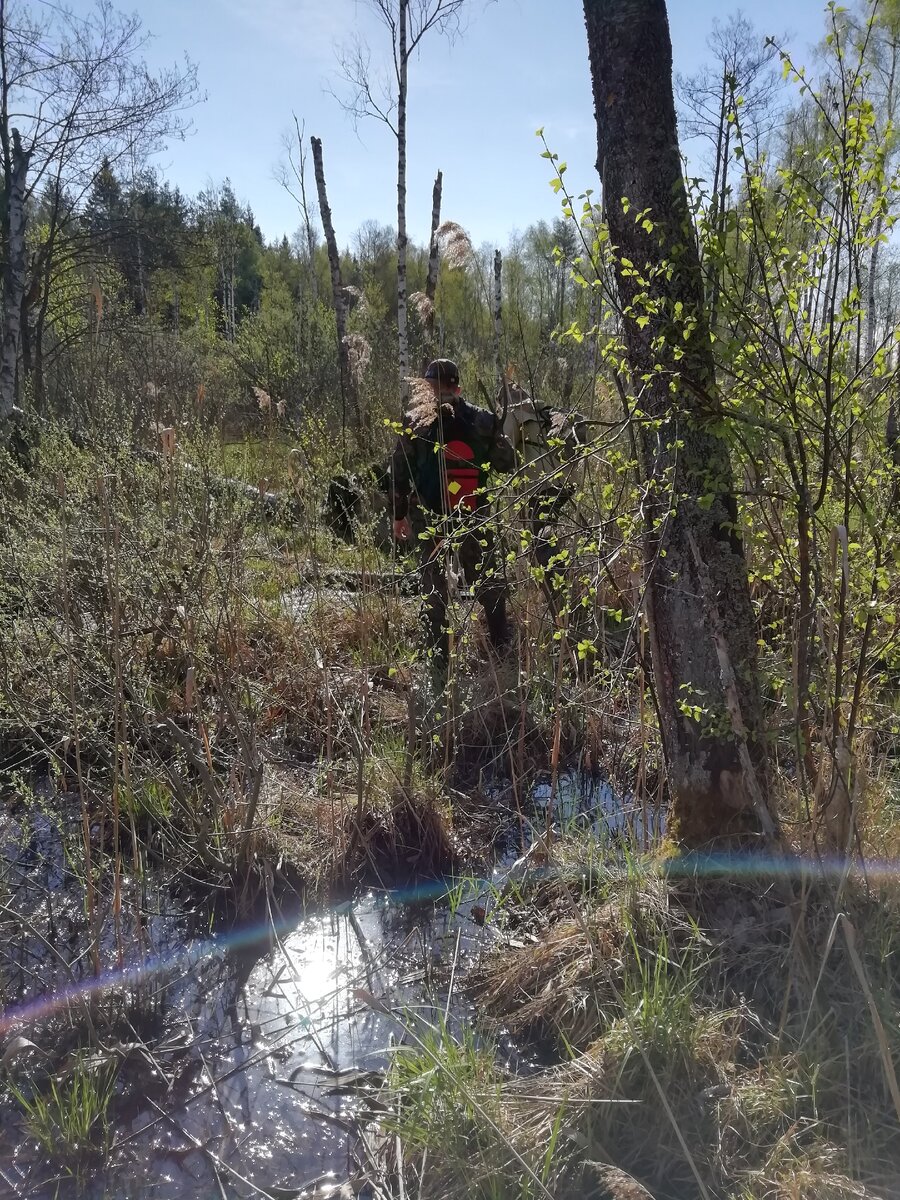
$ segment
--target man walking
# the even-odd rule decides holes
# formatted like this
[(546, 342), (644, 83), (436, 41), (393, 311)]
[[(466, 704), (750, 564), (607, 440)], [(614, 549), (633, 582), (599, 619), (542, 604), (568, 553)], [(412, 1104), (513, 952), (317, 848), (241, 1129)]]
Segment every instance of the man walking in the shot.
[(400, 542), (410, 539), (412, 532), (409, 517), (410, 496), (414, 490), (420, 506), (430, 514), (434, 533), (420, 541), (425, 555), (423, 587), (428, 634), (433, 657), (445, 667), (449, 657), (447, 561), (449, 550), (455, 549), (468, 584), (483, 607), (491, 643), (500, 654), (508, 646), (507, 589), (496, 562), (493, 536), (487, 525), (489, 506), (485, 490), (488, 470), (510, 473), (516, 466), (515, 453), (494, 415), (470, 404), (461, 396), (458, 367), (448, 359), (438, 359), (428, 365), (423, 382), (415, 391), (407, 429), (399, 438), (392, 457), (390, 494), (394, 516), (394, 535)]

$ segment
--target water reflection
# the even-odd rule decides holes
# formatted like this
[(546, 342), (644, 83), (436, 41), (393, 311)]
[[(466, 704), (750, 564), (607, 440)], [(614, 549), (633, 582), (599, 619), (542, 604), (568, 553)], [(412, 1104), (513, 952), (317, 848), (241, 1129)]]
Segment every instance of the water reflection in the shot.
[(193, 1195), (197, 1187), (215, 1187), (216, 1170), (230, 1180), (229, 1193), (249, 1194), (234, 1171), (259, 1188), (292, 1187), (330, 1173), (345, 1179), (354, 1172), (355, 1120), (361, 1108), (360, 1089), (388, 1066), (392, 1040), (402, 1039), (405, 1021), (434, 1023), (446, 1016), (455, 1032), (472, 1016), (467, 1003), (450, 982), (492, 933), (473, 924), (464, 904), (452, 915), (445, 906), (397, 893), (368, 896), (307, 919), (275, 942), (270, 952), (252, 962), (244, 950), (245, 970), (235, 969), (235, 958), (208, 964), (201, 988), (185, 988), (182, 1010), (197, 1034), (195, 1049), (200, 1068), (180, 1109), (150, 1123), (146, 1113), (138, 1115), (121, 1149), (131, 1157), (162, 1158), (167, 1162), (164, 1177), (146, 1181), (141, 1197)]
[(532, 801), (555, 829), (568, 832), (590, 832), (601, 841), (625, 840), (638, 847), (645, 848), (665, 834), (665, 813), (653, 803), (615, 792), (610, 782), (601, 776), (584, 772), (564, 772), (554, 781), (549, 777), (536, 784), (532, 792)]
[[(445, 1021), (456, 1034), (474, 1015), (458, 985), (472, 956), (491, 944), (492, 927), (472, 919), (472, 905), (485, 902), (468, 887), (464, 903), (447, 902), (448, 885), (439, 881), (400, 891), (370, 894), (281, 928), (276, 911), (256, 929), (220, 937), (191, 937), (191, 923), (159, 879), (157, 888), (132, 899), (143, 915), (143, 942), (130, 948), (136, 964), (151, 958), (165, 966), (150, 975), (161, 1024), (149, 1048), (150, 1068), (122, 1065), (116, 1115), (116, 1142), (106, 1170), (81, 1194), (142, 1200), (218, 1195), (241, 1197), (276, 1188), (296, 1189), (326, 1175), (342, 1181), (353, 1175), (366, 1082), (375, 1084), (390, 1060), (392, 1042), (403, 1039), (407, 1028)], [(43, 990), (52, 993), (66, 984), (49, 944), (65, 949), (67, 961), (76, 962), (84, 935), (79, 886), (64, 860), (58, 823), (71, 819), (63, 811), (34, 814), (27, 834), (8, 823), (0, 833), (8, 885), (18, 913), (45, 937), (8, 963), (22, 971), (41, 962)], [(614, 856), (613, 842), (633, 837), (640, 843), (662, 832), (661, 816), (617, 797), (605, 781), (579, 773), (544, 780), (534, 791), (530, 828), (538, 834), (547, 826), (585, 831)], [(41, 1165), (20, 1157), (12, 1163), (16, 1178), (31, 1196), (59, 1194)], [(111, 930), (103, 930), (104, 961), (114, 961), (116, 943)], [(512, 1067), (519, 1068), (513, 1047), (502, 1048)], [(18, 994), (26, 1001), (32, 991), (24, 981)], [(525, 848), (517, 840), (509, 861)]]

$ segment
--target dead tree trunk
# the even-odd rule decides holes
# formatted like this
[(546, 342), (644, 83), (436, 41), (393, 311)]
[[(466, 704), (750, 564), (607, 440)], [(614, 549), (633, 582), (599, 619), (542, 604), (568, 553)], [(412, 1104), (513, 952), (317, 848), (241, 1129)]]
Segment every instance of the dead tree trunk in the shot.
[[(746, 764), (765, 782), (754, 625), (728, 445), (718, 432), (716, 384), (699, 260), (681, 171), (672, 85), (672, 52), (664, 0), (584, 0), (598, 139), (598, 160), (624, 326), (626, 349), (641, 422), (639, 436), (647, 498), (644, 536), (647, 604), (654, 674), (673, 809), (673, 832), (684, 844), (695, 847), (760, 833), (764, 823)], [(723, 653), (733, 668), (743, 726), (737, 730), (721, 676)], [(713, 609), (720, 622), (714, 638)]]
[(325, 182), (321, 139), (311, 136), (311, 143), (320, 212), (330, 265), (334, 308), (336, 320), (338, 355), (342, 400), (352, 417), (357, 438), (361, 435), (361, 418), (355, 378), (351, 369), (346, 332), (346, 303), (342, 280), (339, 252), (334, 231)]
[(503, 385), (505, 378), (505, 366), (503, 359), (502, 337), (503, 333), (502, 312), (502, 252), (497, 248), (494, 255), (493, 323), (494, 327), (494, 343), (495, 359), (499, 385)]
[(442, 173), (439, 169), (436, 176), (433, 191), (433, 196), (428, 268), (426, 280), (425, 293), (427, 304), (424, 324), (425, 330), (426, 345), (430, 354), (434, 337), (435, 313), (434, 309), (439, 270), (439, 244), (437, 236), (437, 230), (440, 224), (442, 192)]
[(503, 350), (502, 270), (502, 252), (497, 248), (494, 255), (493, 325), (494, 323), (495, 356), (501, 412), (499, 417), (501, 428), (506, 419), (510, 401), (510, 389), (506, 373), (506, 366)]
[(409, 353), (408, 345), (407, 298), (406, 162), (407, 98), (408, 64), (407, 29), (409, 0), (399, 0), (398, 61), (399, 70), (397, 116), (398, 165), (397, 184), (398, 208), (397, 251), (397, 311), (398, 333), (398, 360), (401, 396), (404, 410), (408, 396)]
[(2, 338), (0, 342), (0, 427), (7, 426), (12, 416), (16, 399), (16, 378), (21, 337), (23, 302), (26, 293), (27, 267), (25, 232), (25, 195), (30, 156), (22, 147), (19, 131), (12, 128), (12, 147), (4, 137), (5, 164), (6, 192), (3, 219), (3, 240), (5, 244), (2, 295)]

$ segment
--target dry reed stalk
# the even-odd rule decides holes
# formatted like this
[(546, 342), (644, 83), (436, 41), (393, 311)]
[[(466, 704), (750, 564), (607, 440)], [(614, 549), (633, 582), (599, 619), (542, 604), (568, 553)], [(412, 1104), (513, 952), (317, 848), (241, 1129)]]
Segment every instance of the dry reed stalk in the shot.
[(892, 1100), (899, 1125), (900, 1123), (900, 1091), (889, 1043), (867, 975), (856, 945), (856, 930), (846, 914), (841, 913), (839, 917), (851, 962), (866, 999), (878, 1045), (885, 1078)]
[(524, 630), (519, 630), (519, 653), (522, 666), (517, 678), (518, 706), (516, 771), (513, 778), (514, 794), (521, 844), (525, 844), (525, 820), (522, 807), (522, 792), (519, 785), (525, 778), (525, 746), (526, 718), (528, 695), (527, 682), (530, 672), (531, 636), (530, 632), (531, 608), (526, 597)]
[(649, 840), (646, 775), (646, 684), (644, 667), (645, 657), (645, 623), (636, 598), (635, 612), (637, 613), (639, 622), (638, 671), (639, 741), (639, 757), (636, 778), (636, 790), (640, 797), (642, 826), (642, 835), (645, 841)]
[(568, 647), (568, 606), (564, 610), (564, 621), (559, 626), (559, 640), (554, 687), (554, 718), (551, 757), (551, 789), (547, 807), (545, 832), (548, 844), (552, 843), (552, 822), (558, 789), (560, 753), (562, 729), (562, 717), (560, 701), (563, 677), (564, 649)]

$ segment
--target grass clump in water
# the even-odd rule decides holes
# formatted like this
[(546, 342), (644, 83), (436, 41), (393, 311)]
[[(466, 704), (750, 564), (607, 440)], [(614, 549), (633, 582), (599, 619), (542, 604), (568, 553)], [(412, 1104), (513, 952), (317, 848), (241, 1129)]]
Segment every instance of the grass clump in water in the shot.
[(20, 1084), (10, 1079), (8, 1086), (21, 1112), (24, 1131), (51, 1163), (61, 1166), (68, 1174), (78, 1177), (90, 1166), (100, 1161), (109, 1151), (112, 1141), (111, 1106), (115, 1090), (117, 1063), (106, 1061), (99, 1065), (90, 1055), (76, 1055), (67, 1070), (46, 1080)]

